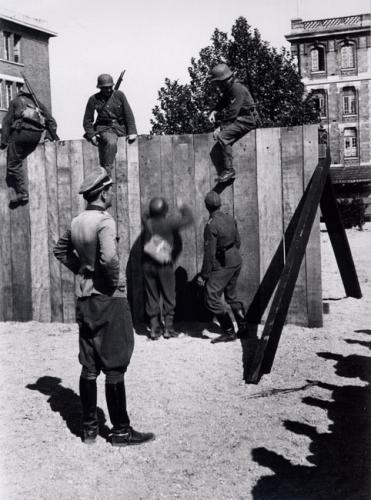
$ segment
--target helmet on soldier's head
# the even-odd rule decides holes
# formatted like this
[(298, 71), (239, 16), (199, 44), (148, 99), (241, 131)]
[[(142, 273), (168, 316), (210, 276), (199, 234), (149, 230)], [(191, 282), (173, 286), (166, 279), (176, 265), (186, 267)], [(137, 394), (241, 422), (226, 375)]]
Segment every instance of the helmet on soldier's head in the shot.
[(220, 63), (211, 69), (210, 72), (211, 81), (222, 81), (226, 80), (232, 76), (233, 76), (233, 73), (228, 66), (224, 63)]
[(112, 87), (114, 84), (112, 76), (108, 74), (102, 74), (98, 76), (97, 81), (97, 88), (108, 87)]
[(155, 197), (150, 200), (149, 206), (149, 210), (150, 216), (163, 216), (167, 213), (168, 209), (168, 205), (165, 199), (160, 197)]

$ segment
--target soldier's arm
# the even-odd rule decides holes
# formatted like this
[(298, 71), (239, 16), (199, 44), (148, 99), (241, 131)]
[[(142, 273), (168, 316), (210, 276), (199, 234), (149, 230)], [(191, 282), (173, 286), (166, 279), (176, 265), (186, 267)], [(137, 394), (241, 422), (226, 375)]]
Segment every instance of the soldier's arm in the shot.
[(193, 213), (192, 212), (191, 208), (183, 203), (183, 204), (179, 206), (180, 217), (177, 217), (169, 218), (169, 221), (171, 225), (173, 230), (178, 230), (186, 227), (191, 225), (194, 221)]
[(108, 283), (106, 284), (111, 287), (115, 288), (119, 285), (120, 277), (120, 267), (116, 241), (116, 229), (114, 220), (109, 215), (101, 221), (98, 231), (99, 254), (98, 256), (100, 268), (104, 270)]
[(208, 279), (213, 267), (214, 261), (215, 261), (217, 240), (217, 235), (216, 231), (212, 228), (210, 224), (207, 224), (205, 228), (204, 235), (204, 255), (203, 262), (200, 274), (203, 279)]
[(123, 115), (125, 123), (126, 131), (127, 135), (135, 135), (138, 133), (137, 132), (134, 115), (127, 99), (124, 93), (120, 91), (117, 91), (123, 106)]
[(85, 136), (87, 140), (89, 140), (95, 135), (94, 124), (95, 102), (95, 97), (91, 96), (88, 101), (86, 107), (83, 119), (83, 127), (85, 131)]
[(239, 232), (236, 220), (235, 223), (235, 231), (236, 229), (235, 236), (235, 243), (234, 241), (235, 246), (239, 249), (241, 245), (241, 241)]
[[(39, 102), (40, 108), (41, 111), (45, 118), (46, 124), (46, 128), (49, 129), (53, 130), (56, 134), (57, 128), (57, 123), (45, 105)], [(47, 137), (50, 138), (52, 137)]]
[(81, 266), (80, 260), (74, 249), (71, 238), (71, 231), (69, 228), (59, 239), (53, 250), (53, 254), (58, 260), (75, 274), (78, 274)]
[(7, 112), (3, 119), (2, 124), (1, 141), (1, 145), (7, 146), (9, 142), (9, 138), (11, 129), (11, 126), (15, 118), (14, 111), (14, 103), (11, 101)]
[(223, 118), (228, 121), (233, 120), (238, 116), (244, 103), (245, 99), (245, 93), (242, 87), (239, 86), (233, 89), (233, 96), (231, 102), (228, 107), (224, 113)]

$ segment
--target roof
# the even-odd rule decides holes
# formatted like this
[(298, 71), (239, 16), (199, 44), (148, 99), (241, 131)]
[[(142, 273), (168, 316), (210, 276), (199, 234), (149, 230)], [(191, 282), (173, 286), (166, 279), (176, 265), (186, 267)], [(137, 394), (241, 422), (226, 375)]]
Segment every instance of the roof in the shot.
[(330, 170), (331, 180), (336, 184), (345, 184), (352, 183), (371, 182), (371, 166), (354, 166), (336, 167), (332, 166)]
[(21, 25), (21, 26), (26, 27), (30, 29), (44, 33), (52, 37), (57, 36), (56, 32), (47, 27), (44, 20), (32, 18), (28, 16), (22, 14), (11, 12), (6, 9), (2, 8), (0, 10), (0, 20), (2, 19), (6, 21)]

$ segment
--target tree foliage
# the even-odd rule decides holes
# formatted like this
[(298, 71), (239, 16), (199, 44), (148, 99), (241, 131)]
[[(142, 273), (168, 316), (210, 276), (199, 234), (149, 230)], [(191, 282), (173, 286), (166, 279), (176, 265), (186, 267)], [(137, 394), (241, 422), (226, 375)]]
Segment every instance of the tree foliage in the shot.
[(166, 78), (164, 86), (158, 92), (158, 103), (152, 111), (154, 117), (151, 121), (153, 134), (163, 134), (202, 133), (210, 131), (213, 127), (206, 118), (219, 98), (217, 90), (210, 82), (208, 75), (211, 68), (221, 62), (227, 63), (235, 73), (238, 79), (247, 85), (254, 98), (265, 127), (280, 126), (291, 126), (318, 122), (318, 107), (312, 98), (304, 95), (304, 88), (294, 64), (293, 56), (284, 48), (278, 50), (270, 46), (268, 42), (262, 40), (258, 29), (252, 29), (244, 17), (239, 17), (232, 28), (230, 38), (226, 32), (215, 29), (211, 39), (211, 45), (201, 49), (198, 59), (192, 57), (189, 69), (190, 83), (184, 84)]

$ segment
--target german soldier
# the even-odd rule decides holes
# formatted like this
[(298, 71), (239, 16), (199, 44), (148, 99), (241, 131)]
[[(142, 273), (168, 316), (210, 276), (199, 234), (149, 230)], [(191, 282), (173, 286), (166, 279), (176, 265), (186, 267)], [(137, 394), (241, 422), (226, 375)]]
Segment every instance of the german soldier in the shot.
[(242, 264), (242, 260), (239, 252), (240, 244), (240, 238), (236, 222), (234, 218), (220, 210), (221, 202), (220, 196), (216, 192), (212, 191), (205, 196), (205, 204), (210, 216), (204, 231), (204, 256), (202, 268), (198, 280), (199, 285), (205, 285), (205, 305), (215, 315), (218, 320), (223, 332), (221, 336), (213, 340), (212, 343), (232, 341), (236, 339), (234, 326), (222, 300), (223, 292), (226, 302), (230, 305), (238, 326), (238, 336), (242, 334), (246, 327), (245, 316), (241, 299), (237, 296), (236, 287)]
[[(116, 157), (118, 137), (126, 135), (129, 143), (134, 142), (137, 136), (137, 132), (133, 113), (124, 93), (119, 90), (113, 90), (114, 83), (111, 75), (107, 74), (100, 74), (97, 79), (97, 87), (101, 90), (89, 98), (87, 103), (83, 121), (83, 125), (85, 132), (84, 137), (99, 149), (99, 158), (100, 164), (110, 174)], [(97, 113), (97, 117), (94, 123), (95, 113)]]
[(82, 366), (79, 386), (83, 413), (83, 442), (94, 443), (98, 433), (97, 406), (97, 377), (102, 370), (106, 377), (105, 390), (107, 406), (113, 427), (111, 436), (112, 446), (120, 446), (133, 445), (154, 439), (154, 434), (137, 432), (130, 425), (130, 421), (126, 408), (126, 398), (124, 378), (134, 347), (134, 341), (132, 320), (126, 297), (125, 277), (120, 273), (120, 268), (116, 245), (116, 229), (114, 220), (106, 210), (111, 204), (113, 195), (112, 181), (105, 170), (99, 166), (98, 171), (91, 172), (82, 183), (79, 191), (87, 202), (86, 210), (72, 220), (71, 226), (59, 240), (54, 249), (54, 256), (77, 275), (77, 294), (76, 317), (79, 328), (79, 360)]
[(222, 93), (221, 98), (215, 108), (209, 115), (209, 121), (214, 125), (217, 120), (217, 115), (220, 115), (221, 126), (214, 131), (214, 137), (217, 141), (222, 151), (224, 167), (218, 178), (218, 182), (223, 183), (235, 177), (235, 171), (233, 168), (233, 161), (232, 146), (235, 142), (260, 124), (260, 119), (256, 109), (254, 101), (247, 87), (235, 79), (233, 74), (229, 67), (225, 64), (221, 63), (212, 68), (210, 73), (211, 79)]
[(57, 130), (57, 125), (54, 119), (44, 105), (39, 102), (39, 107), (36, 107), (31, 95), (25, 90), (21, 89), (16, 97), (10, 102), (8, 111), (5, 116), (2, 123), (1, 144), (0, 148), (3, 149), (7, 148), (7, 173), (6, 178), (8, 186), (14, 188), (16, 197), (10, 200), (10, 206), (14, 207), (20, 204), (26, 204), (29, 200), (29, 195), (23, 165), (23, 160), (34, 151), (42, 138), (45, 130), (45, 140), (53, 140), (47, 129)]
[[(151, 329), (150, 338), (156, 341), (161, 335), (161, 313), (160, 298), (162, 297), (163, 312), (165, 324), (163, 335), (167, 339), (177, 336), (173, 324), (175, 309), (175, 280), (174, 263), (182, 249), (182, 242), (179, 230), (192, 224), (193, 220), (191, 209), (179, 200), (178, 205), (180, 216), (167, 217), (168, 205), (165, 199), (160, 197), (154, 197), (149, 204), (149, 213), (143, 216), (143, 242), (144, 246), (143, 257), (143, 270), (145, 289), (145, 309), (150, 322)], [(157, 240), (157, 248), (154, 244), (154, 251), (150, 251), (148, 244), (154, 236)], [(159, 250), (167, 248), (168, 254), (159, 259)]]

